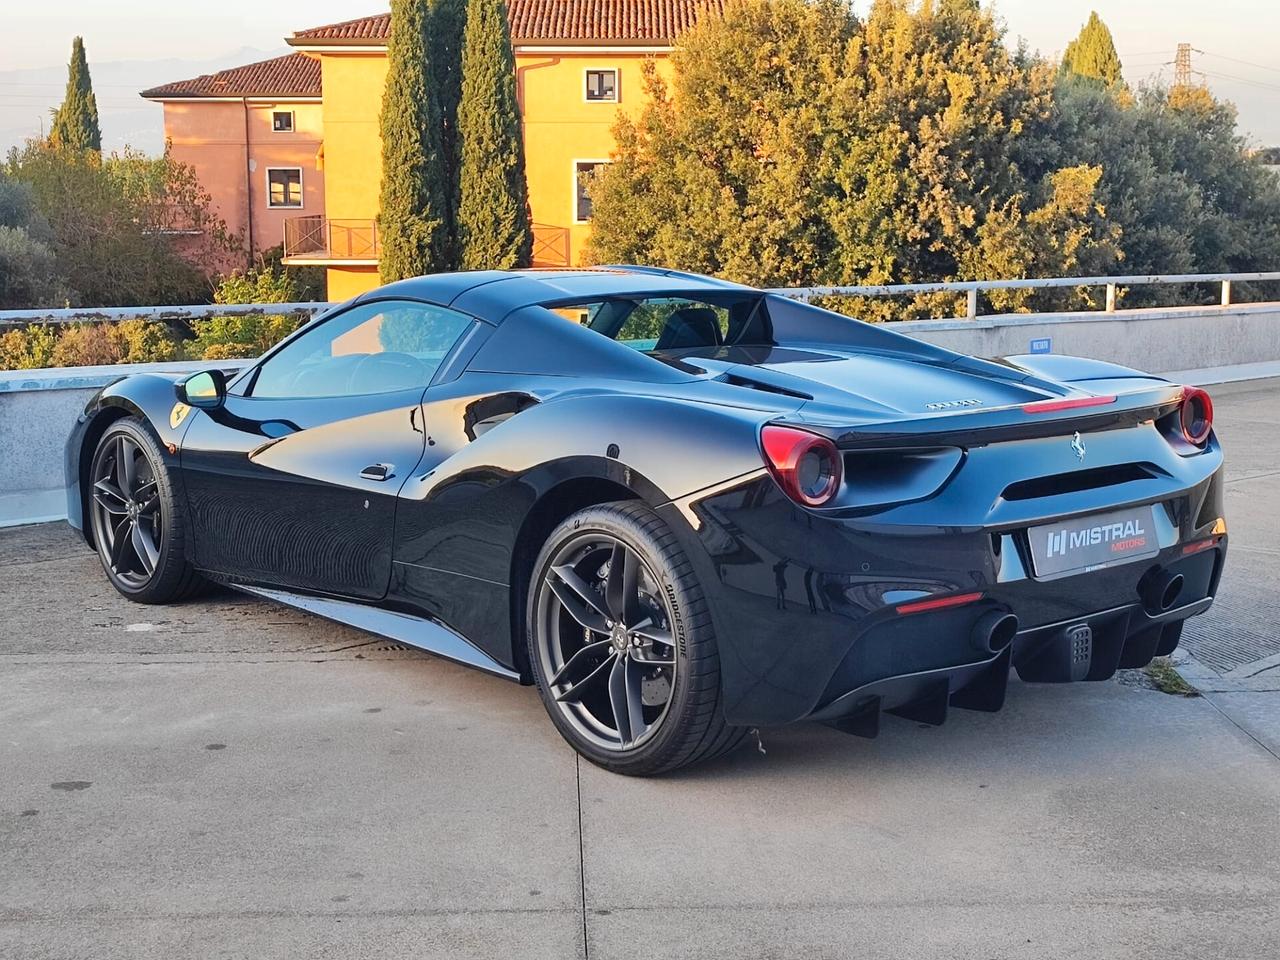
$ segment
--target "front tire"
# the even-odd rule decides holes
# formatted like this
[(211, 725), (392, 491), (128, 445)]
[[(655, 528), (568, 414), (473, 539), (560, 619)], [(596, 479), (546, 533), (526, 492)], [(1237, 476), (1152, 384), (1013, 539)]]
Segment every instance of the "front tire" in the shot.
[(548, 713), (561, 734), (584, 758), (611, 771), (631, 775), (659, 774), (727, 752), (741, 742), (747, 730), (726, 724), (723, 715), (717, 646), (705, 597), (685, 554), (665, 522), (644, 504), (631, 501), (591, 506), (570, 516), (552, 532), (534, 565), (529, 595), (527, 633), (532, 673)]
[(157, 442), (142, 421), (129, 416), (110, 425), (100, 439), (91, 464), (89, 476), (89, 507), (94, 543), (110, 583), (125, 597), (138, 603), (163, 604), (191, 595), (204, 583), (185, 558), (186, 516)]

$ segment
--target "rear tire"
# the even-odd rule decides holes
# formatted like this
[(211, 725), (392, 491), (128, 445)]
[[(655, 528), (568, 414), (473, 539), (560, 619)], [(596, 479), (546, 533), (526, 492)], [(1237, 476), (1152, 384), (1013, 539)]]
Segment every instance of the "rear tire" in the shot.
[(206, 583), (185, 558), (187, 527), (184, 505), (177, 493), (157, 440), (141, 420), (129, 416), (111, 424), (101, 437), (92, 460), (88, 480), (88, 508), (94, 543), (110, 583), (125, 597), (138, 603), (161, 604), (191, 596)]
[(543, 703), (559, 732), (584, 758), (615, 773), (640, 776), (659, 774), (723, 754), (740, 744), (748, 730), (724, 722), (717, 645), (706, 600), (689, 561), (666, 523), (643, 503), (630, 501), (590, 506), (570, 516), (551, 533), (533, 567), (527, 614), (528, 660)]

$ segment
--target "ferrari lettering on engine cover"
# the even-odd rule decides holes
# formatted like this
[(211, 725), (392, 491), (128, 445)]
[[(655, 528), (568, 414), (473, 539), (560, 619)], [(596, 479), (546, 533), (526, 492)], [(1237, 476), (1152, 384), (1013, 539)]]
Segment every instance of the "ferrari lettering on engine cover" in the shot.
[(961, 399), (944, 401), (932, 402), (925, 404), (925, 408), (929, 410), (945, 410), (961, 408), (973, 407), (982, 405), (982, 401), (975, 398), (969, 398), (967, 399)]

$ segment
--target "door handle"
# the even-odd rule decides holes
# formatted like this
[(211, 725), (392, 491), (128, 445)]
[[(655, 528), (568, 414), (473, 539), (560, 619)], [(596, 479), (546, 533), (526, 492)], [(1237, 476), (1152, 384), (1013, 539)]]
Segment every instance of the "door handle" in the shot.
[(393, 476), (394, 465), (386, 463), (376, 463), (363, 468), (360, 472), (360, 477), (364, 479), (375, 481), (384, 481)]

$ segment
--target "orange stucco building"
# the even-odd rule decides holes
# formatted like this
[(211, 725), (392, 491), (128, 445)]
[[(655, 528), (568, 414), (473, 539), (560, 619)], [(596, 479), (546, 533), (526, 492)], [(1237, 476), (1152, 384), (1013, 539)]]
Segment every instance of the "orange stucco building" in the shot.
[(325, 189), (322, 160), (323, 124), (320, 64), (312, 58), (296, 53), (146, 90), (142, 97), (163, 104), (165, 138), (175, 159), (192, 166), (229, 229), (243, 239), (246, 249), (256, 253), (282, 243), (286, 221), (305, 213), (324, 212)]
[[(392, 24), (389, 13), (299, 31), (286, 40), (298, 52), (280, 61), (304, 58), (317, 73), (314, 86), (300, 84), (287, 102), (279, 89), (273, 99), (257, 90), (224, 100), (225, 118), (214, 97), (180, 99), (166, 86), (143, 94), (165, 103), (166, 129), (178, 157), (194, 164), (222, 210), (243, 209), (258, 249), (284, 241), (287, 263), (325, 266), (330, 300), (343, 299), (377, 286), (377, 225), (381, 160), (379, 117), (387, 69), (386, 46)], [(590, 229), (590, 204), (581, 184), (595, 166), (608, 161), (614, 149), (612, 129), (620, 111), (634, 113), (643, 106), (642, 65), (653, 58), (661, 75), (669, 73), (667, 58), (675, 38), (707, 10), (719, 10), (724, 0), (508, 0), (507, 10), (516, 62), (517, 87), (523, 123), (529, 199), (534, 228), (534, 264), (541, 266), (577, 265)], [(287, 145), (296, 150), (289, 162), (301, 167), (301, 208), (254, 207), (263, 169), (285, 162), (273, 151)], [(284, 103), (292, 104), (299, 128), (290, 141), (271, 137), (267, 119)], [(230, 128), (232, 112), (241, 109), (247, 132), (237, 141)]]

